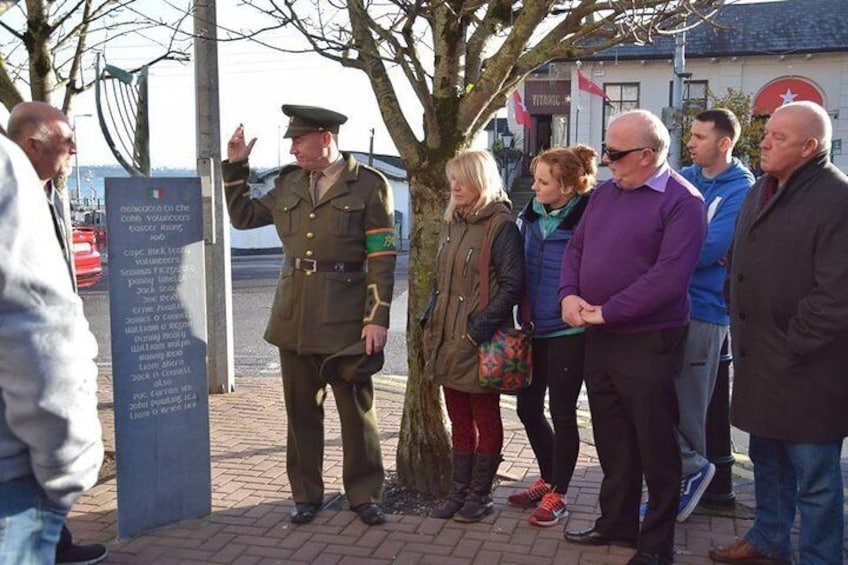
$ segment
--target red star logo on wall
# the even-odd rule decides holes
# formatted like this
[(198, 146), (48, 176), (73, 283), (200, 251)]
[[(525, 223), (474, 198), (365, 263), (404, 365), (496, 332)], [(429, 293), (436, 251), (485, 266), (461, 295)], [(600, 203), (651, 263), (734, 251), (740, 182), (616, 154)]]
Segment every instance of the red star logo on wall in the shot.
[(799, 77), (782, 77), (771, 82), (765, 86), (755, 95), (753, 104), (755, 115), (770, 115), (776, 108), (788, 103), (798, 101), (811, 101), (824, 106), (824, 98), (819, 88), (807, 79)]

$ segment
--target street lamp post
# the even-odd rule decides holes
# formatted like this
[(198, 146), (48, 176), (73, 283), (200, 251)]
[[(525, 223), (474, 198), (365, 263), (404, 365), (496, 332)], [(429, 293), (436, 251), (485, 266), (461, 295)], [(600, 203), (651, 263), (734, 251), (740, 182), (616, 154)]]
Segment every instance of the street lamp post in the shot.
[(76, 124), (77, 118), (86, 117), (94, 117), (89, 113), (82, 114), (77, 114), (72, 117), (72, 127), (74, 142), (74, 144), (77, 149), (74, 155), (74, 163), (76, 187), (75, 192), (75, 199), (78, 203), (81, 199), (81, 178), (79, 165), (78, 152), (79, 146), (77, 136)]
[(504, 189), (509, 191), (508, 183), (514, 160), (517, 152), (513, 147), (514, 136), (509, 130), (499, 133), (499, 143), (496, 142), (493, 149), (493, 153), (503, 175)]

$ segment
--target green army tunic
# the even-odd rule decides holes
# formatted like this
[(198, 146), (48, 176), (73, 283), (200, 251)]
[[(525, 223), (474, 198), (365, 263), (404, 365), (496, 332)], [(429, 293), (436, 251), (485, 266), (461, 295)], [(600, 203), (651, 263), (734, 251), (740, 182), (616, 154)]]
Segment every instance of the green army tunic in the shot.
[[(378, 171), (358, 163), (352, 156), (344, 155), (345, 167), (339, 178), (315, 206), (311, 200), (308, 172), (296, 166), (286, 167), (276, 179), (274, 188), (260, 198), (251, 199), (247, 182), (249, 170), (247, 161), (222, 164), (226, 197), (233, 226), (240, 230), (274, 224), (286, 254), (265, 335), (267, 341), (281, 349), (303, 354), (332, 354), (360, 340), (363, 323), (389, 327), (389, 309), (392, 297), (396, 251), (392, 194), (387, 181)], [(296, 268), (297, 259), (307, 266), (318, 265), (324, 267), (314, 272)]]
[[(287, 471), (295, 503), (321, 505), (325, 488), (321, 474), (324, 442), (323, 405), (326, 384), (318, 374), (323, 359), (359, 341), (364, 323), (388, 327), (396, 255), (392, 197), (385, 177), (345, 155), (345, 169), (316, 205), (312, 202), (308, 172), (296, 166), (286, 167), (275, 180), (275, 186), (261, 198), (251, 199), (247, 184), (248, 162), (222, 163), (225, 192), (233, 226), (242, 230), (274, 224), (286, 254), (264, 339), (280, 348), (283, 385), (288, 427), (286, 454)], [(343, 432), (343, 483), (350, 507), (381, 501), (384, 476), (376, 412), (373, 400), (373, 383), (369, 380), (345, 385), (332, 384)]]

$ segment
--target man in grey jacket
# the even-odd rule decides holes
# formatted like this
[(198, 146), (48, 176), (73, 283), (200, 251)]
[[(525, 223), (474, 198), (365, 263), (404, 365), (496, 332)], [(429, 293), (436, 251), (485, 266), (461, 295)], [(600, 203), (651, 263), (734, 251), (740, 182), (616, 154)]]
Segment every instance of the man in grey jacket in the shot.
[[(73, 266), (73, 256), (62, 196), (55, 187), (53, 179), (63, 173), (67, 174), (71, 158), (76, 152), (74, 133), (67, 116), (57, 108), (40, 101), (21, 102), (12, 109), (7, 130), (9, 137), (19, 145), (29, 159), (43, 187), (57, 240), (62, 251), (71, 283), (76, 291), (76, 282)], [(57, 547), (55, 563), (65, 565), (93, 565), (107, 558), (107, 550), (103, 544), (76, 544), (68, 527), (64, 525)]]
[(98, 348), (83, 315), (82, 303), (74, 293), (38, 179), (25, 154), (13, 143), (0, 135), (0, 563), (52, 563), (55, 557), (55, 546), (68, 509), (96, 481), (103, 454), (100, 426), (97, 413), (95, 356)]

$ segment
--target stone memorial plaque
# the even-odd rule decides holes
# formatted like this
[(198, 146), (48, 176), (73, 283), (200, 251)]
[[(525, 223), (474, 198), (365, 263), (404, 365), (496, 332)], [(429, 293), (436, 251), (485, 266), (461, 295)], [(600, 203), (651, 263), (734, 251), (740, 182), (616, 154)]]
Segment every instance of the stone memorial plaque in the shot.
[(118, 537), (123, 539), (171, 522), (206, 515), (211, 511), (211, 482), (206, 355), (205, 287), (200, 179), (194, 178), (135, 178), (109, 178), (105, 179), (109, 259), (110, 304), (117, 471)]

